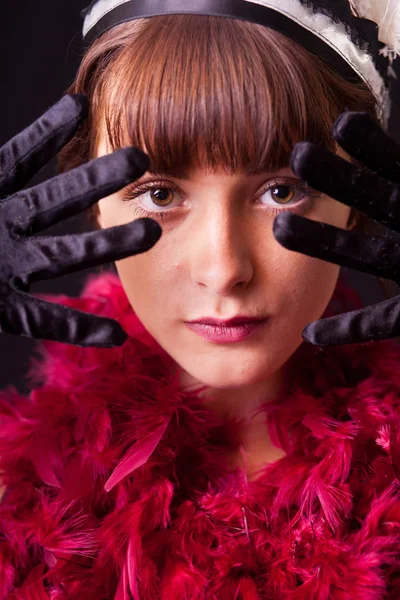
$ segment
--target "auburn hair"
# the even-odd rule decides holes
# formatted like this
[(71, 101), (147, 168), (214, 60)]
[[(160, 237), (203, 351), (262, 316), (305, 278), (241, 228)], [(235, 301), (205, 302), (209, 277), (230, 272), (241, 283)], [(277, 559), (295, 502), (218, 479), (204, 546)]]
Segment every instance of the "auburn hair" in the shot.
[[(77, 134), (59, 155), (60, 170), (67, 170), (84, 163), (95, 156), (100, 135), (105, 132), (113, 150), (130, 145), (138, 147), (149, 156), (152, 170), (178, 177), (195, 168), (222, 169), (228, 173), (241, 172), (250, 175), (277, 170), (287, 165), (294, 143), (305, 139), (334, 150), (336, 145), (330, 132), (333, 122), (345, 110), (367, 111), (376, 119), (376, 102), (372, 93), (364, 84), (347, 82), (320, 59), (283, 34), (255, 23), (215, 16), (178, 14), (157, 16), (135, 20), (118, 25), (106, 32), (92, 44), (83, 58), (75, 80), (67, 93), (83, 93), (89, 98), (90, 115)], [(93, 225), (99, 208), (96, 203), (90, 211)]]
[[(333, 121), (345, 110), (366, 111), (378, 122), (376, 100), (366, 84), (346, 81), (322, 60), (285, 35), (256, 23), (216, 16), (177, 14), (138, 19), (121, 24), (106, 32), (91, 45), (82, 59), (75, 81), (66, 92), (86, 94), (90, 104), (89, 116), (72, 140), (59, 154), (59, 168), (63, 171), (76, 167), (95, 157), (100, 136), (105, 133), (112, 150), (131, 145), (138, 147), (149, 156), (152, 171), (180, 178), (194, 168), (221, 169), (230, 175), (238, 171), (248, 175), (277, 170), (288, 165), (291, 151), (296, 141), (307, 140), (335, 151), (337, 147), (331, 133)], [(368, 230), (369, 218), (352, 208), (347, 226), (360, 231)], [(98, 203), (88, 210), (89, 223), (97, 229)]]

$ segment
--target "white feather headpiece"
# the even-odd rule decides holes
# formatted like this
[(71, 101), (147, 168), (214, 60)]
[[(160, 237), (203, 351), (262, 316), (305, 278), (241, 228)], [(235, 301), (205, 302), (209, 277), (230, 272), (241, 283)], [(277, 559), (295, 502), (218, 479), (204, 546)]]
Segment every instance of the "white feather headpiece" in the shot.
[(366, 18), (377, 23), (379, 30), (378, 39), (386, 46), (379, 51), (392, 62), (395, 57), (400, 56), (400, 0), (349, 0), (350, 6), (354, 15), (357, 17)]

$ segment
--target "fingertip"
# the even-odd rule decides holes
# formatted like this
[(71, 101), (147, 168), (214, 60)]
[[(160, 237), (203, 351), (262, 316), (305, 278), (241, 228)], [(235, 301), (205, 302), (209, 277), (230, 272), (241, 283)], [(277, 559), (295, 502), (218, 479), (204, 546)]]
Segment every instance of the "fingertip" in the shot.
[(152, 248), (156, 244), (160, 238), (162, 234), (162, 229), (159, 223), (153, 219), (149, 218), (141, 218), (134, 221), (135, 239), (136, 243), (140, 244), (143, 250)]
[(121, 347), (125, 343), (129, 336), (122, 327), (118, 327), (120, 328), (116, 328), (113, 337), (111, 341), (110, 339), (110, 346), (108, 347)]
[(138, 171), (141, 175), (145, 173), (149, 168), (150, 162), (149, 156), (142, 151), (136, 147), (130, 147), (126, 149), (126, 153), (130, 162), (134, 164)]
[(273, 224), (273, 233), (276, 239), (281, 242), (287, 243), (293, 240), (293, 235), (295, 235), (298, 230), (298, 226), (302, 227), (304, 222), (300, 216), (293, 213), (289, 211), (276, 215)]
[(312, 150), (314, 146), (312, 143), (304, 141), (306, 142), (299, 142), (295, 144), (290, 157), (290, 166), (293, 172), (300, 178), (302, 174), (302, 169), (304, 165), (304, 162), (307, 158)]
[(272, 230), (273, 230), (273, 235), (275, 239), (279, 244), (284, 246), (285, 238), (285, 231), (283, 226), (285, 225), (281, 218), (283, 214), (279, 215), (278, 215), (274, 218)]
[(79, 107), (83, 116), (87, 116), (89, 111), (89, 101), (87, 96), (83, 94), (75, 94), (70, 96), (74, 101), (78, 107)]
[(302, 333), (302, 337), (304, 341), (311, 345), (322, 347), (326, 346), (328, 344), (323, 343), (319, 336), (314, 323), (313, 323), (309, 325), (308, 325), (303, 329)]
[(273, 225), (273, 230), (274, 236), (278, 235), (280, 237), (281, 235), (286, 233), (290, 231), (288, 216), (290, 220), (290, 213), (288, 212), (287, 214), (283, 213), (279, 214), (274, 218)]
[(366, 111), (345, 111), (337, 118), (332, 127), (332, 134), (334, 139), (340, 144), (350, 135), (351, 136), (357, 135), (357, 132), (361, 132), (373, 123), (371, 116)]
[(90, 162), (98, 164), (98, 168), (101, 170), (100, 165), (105, 165), (104, 173), (109, 173), (115, 175), (117, 172), (122, 178), (120, 187), (123, 187), (131, 182), (140, 178), (146, 171), (150, 165), (149, 157), (139, 149), (135, 147), (124, 147), (94, 158)]
[(88, 333), (85, 337), (83, 345), (87, 347), (108, 348), (119, 347), (123, 345), (129, 336), (127, 333), (118, 322), (112, 319), (103, 318), (101, 325), (96, 324), (90, 333)]
[(65, 94), (59, 101), (55, 106), (56, 109), (60, 109), (65, 116), (69, 116), (72, 118), (78, 116), (84, 119), (88, 116), (89, 108), (89, 104), (88, 100), (86, 96), (82, 94)]
[(310, 344), (323, 348), (330, 346), (343, 344), (347, 342), (340, 341), (340, 337), (335, 323), (330, 319), (336, 319), (333, 316), (332, 318), (322, 319), (311, 323), (304, 328), (302, 334), (303, 339)]

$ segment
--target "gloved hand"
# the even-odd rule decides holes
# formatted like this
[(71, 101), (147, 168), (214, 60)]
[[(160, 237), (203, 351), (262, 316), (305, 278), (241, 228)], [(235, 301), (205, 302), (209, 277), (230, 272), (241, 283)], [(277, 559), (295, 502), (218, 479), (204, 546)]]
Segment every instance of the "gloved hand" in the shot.
[[(400, 233), (400, 147), (372, 119), (366, 112), (345, 112), (340, 115), (333, 127), (333, 137), (346, 152), (366, 167), (360, 168), (322, 148), (308, 142), (296, 143), (291, 156), (291, 167), (295, 174), (314, 188), (349, 206), (353, 207), (395, 231)], [(393, 239), (340, 229), (325, 223), (316, 222), (288, 211), (275, 217), (273, 230), (275, 239), (286, 248), (333, 263), (389, 279), (400, 284), (400, 239)], [(400, 335), (400, 295), (371, 306), (314, 322), (305, 327), (302, 334), (304, 340), (318, 346), (355, 343), (392, 338)]]
[(87, 99), (81, 95), (64, 97), (43, 116), (0, 149), (0, 331), (40, 339), (54, 340), (80, 346), (110, 347), (123, 344), (128, 335), (116, 321), (96, 316), (43, 300), (27, 293), (31, 283), (117, 260), (149, 250), (161, 237), (161, 228), (155, 220), (139, 219), (131, 223), (103, 230), (75, 235), (55, 236), (31, 236), (37, 232), (86, 209), (102, 198), (114, 193), (142, 175), (149, 166), (148, 157), (137, 148), (126, 148), (98, 159), (29, 189), (20, 190), (71, 138), (88, 112)]

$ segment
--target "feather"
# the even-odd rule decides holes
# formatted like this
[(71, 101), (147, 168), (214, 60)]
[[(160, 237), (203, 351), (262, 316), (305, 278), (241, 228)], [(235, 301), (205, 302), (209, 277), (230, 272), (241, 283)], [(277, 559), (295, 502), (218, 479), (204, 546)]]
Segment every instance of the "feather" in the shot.
[[(302, 344), (291, 363), (291, 390), (264, 406), (269, 428), (282, 443), (288, 455), (264, 468), (258, 478), (250, 481), (240, 467), (233, 470), (227, 464), (227, 449), (238, 449), (239, 431), (206, 408), (201, 399), (170, 384), (161, 367), (163, 356), (158, 346), (143, 332), (116, 277), (102, 276), (86, 289), (87, 298), (64, 300), (96, 314), (118, 319), (131, 336), (122, 348), (105, 349), (79, 348), (46, 341), (49, 354), (39, 373), (44, 385), (25, 398), (0, 394), (0, 466), (7, 489), (0, 504), (0, 600), (61, 600), (69, 597), (90, 600), (183, 600), (290, 598), (294, 600), (346, 598), (376, 600), (399, 598), (400, 488), (393, 471), (400, 463), (400, 347), (391, 341), (319, 349)], [(350, 296), (339, 298), (337, 312), (341, 312)]]
[(127, 578), (128, 580), (126, 565), (124, 565), (121, 574), (117, 590), (115, 596), (114, 600), (129, 600), (128, 583)]
[(138, 570), (137, 559), (136, 554), (138, 549), (136, 547), (134, 551), (132, 537), (129, 541), (127, 553), (127, 567), (129, 587), (131, 595), (134, 600), (140, 600), (137, 582), (137, 574)]
[(244, 600), (260, 600), (260, 596), (258, 595), (256, 586), (253, 580), (249, 577), (243, 577), (240, 581), (238, 588), (238, 592), (242, 595), (240, 597)]
[(171, 417), (164, 419), (163, 423), (153, 432), (147, 437), (142, 440), (136, 442), (130, 450), (126, 454), (117, 466), (107, 481), (104, 487), (105, 491), (107, 492), (111, 491), (113, 487), (123, 479), (129, 475), (135, 470), (145, 464), (154, 451), (164, 434), (168, 426)]
[(349, 0), (352, 11), (355, 16), (368, 19), (377, 23), (379, 30), (378, 39), (386, 46), (379, 51), (392, 62), (395, 57), (400, 56), (400, 0)]
[(140, 600), (137, 584), (136, 556), (133, 547), (132, 539), (130, 539), (128, 545), (127, 553), (116, 594), (114, 600)]
[(22, 586), (18, 595), (18, 600), (49, 600), (49, 597), (45, 589), (43, 581), (44, 577), (44, 565), (42, 564), (32, 570), (30, 574)]

